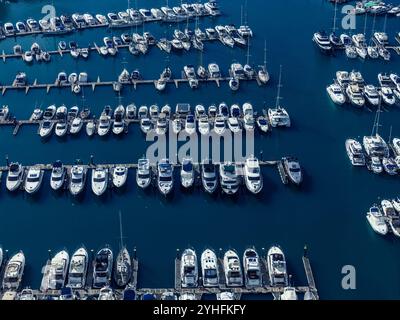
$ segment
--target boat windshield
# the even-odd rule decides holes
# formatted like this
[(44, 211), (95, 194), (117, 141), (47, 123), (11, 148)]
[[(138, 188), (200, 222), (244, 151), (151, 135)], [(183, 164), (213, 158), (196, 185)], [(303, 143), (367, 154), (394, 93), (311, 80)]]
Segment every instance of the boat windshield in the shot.
[(73, 177), (71, 181), (73, 182), (71, 183), (78, 184), (82, 182), (82, 178), (80, 177)]
[(32, 177), (27, 177), (27, 182), (38, 182), (39, 180), (39, 176), (36, 176)]
[(105, 177), (102, 177), (98, 178), (94, 178), (93, 181), (97, 183), (102, 182), (106, 181), (105, 180)]
[(62, 177), (60, 176), (53, 176), (52, 179), (52, 181), (57, 182), (62, 180)]
[(139, 173), (138, 176), (140, 179), (147, 179), (151, 176), (148, 174), (143, 174)]
[(217, 270), (215, 269), (206, 269), (204, 272), (204, 276), (207, 278), (217, 278)]
[(18, 176), (8, 176), (8, 181), (15, 181), (19, 180), (20, 177)]
[(171, 177), (168, 177), (162, 176), (158, 179), (162, 182), (171, 182), (172, 178), (171, 180)]

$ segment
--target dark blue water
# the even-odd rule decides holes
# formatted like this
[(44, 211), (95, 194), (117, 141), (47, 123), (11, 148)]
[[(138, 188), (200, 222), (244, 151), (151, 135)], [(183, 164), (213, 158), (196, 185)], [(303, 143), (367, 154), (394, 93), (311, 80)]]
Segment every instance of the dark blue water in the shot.
[[(124, 192), (111, 192), (100, 200), (87, 188), (82, 198), (77, 200), (66, 194), (51, 193), (47, 174), (42, 188), (35, 197), (7, 193), (3, 179), (0, 194), (0, 241), (10, 253), (23, 248), (27, 258), (27, 267), (24, 279), (24, 285), (39, 286), (41, 277), (40, 270), (46, 259), (48, 249), (56, 250), (66, 246), (71, 253), (81, 243), (95, 250), (107, 242), (117, 250), (119, 235), (118, 211), (122, 210), (125, 239), (130, 248), (137, 247), (141, 266), (139, 282), (140, 287), (173, 287), (175, 250), (192, 244), (199, 252), (206, 246), (225, 249), (232, 247), (241, 252), (248, 245), (254, 245), (261, 251), (276, 243), (284, 249), (295, 286), (306, 282), (301, 261), (304, 243), (308, 245), (314, 273), (321, 298), (329, 299), (338, 298), (400, 298), (400, 254), (397, 239), (379, 237), (369, 228), (364, 213), (377, 198), (398, 196), (398, 178), (373, 175), (366, 170), (351, 168), (345, 153), (344, 142), (347, 137), (370, 134), (375, 113), (335, 107), (326, 95), (325, 88), (332, 80), (337, 70), (359, 69), (368, 82), (377, 83), (376, 75), (380, 72), (399, 71), (399, 57), (394, 55), (390, 64), (379, 61), (348, 61), (341, 53), (336, 57), (322, 56), (311, 41), (312, 33), (322, 28), (330, 28), (333, 15), (333, 5), (321, 0), (294, 1), (275, 1), (249, 0), (248, 5), (248, 22), (253, 30), (250, 61), (255, 65), (263, 62), (264, 38), (267, 42), (268, 69), (272, 76), (271, 82), (263, 88), (254, 83), (242, 84), (239, 92), (233, 94), (225, 83), (218, 89), (215, 84), (203, 85), (195, 92), (183, 85), (178, 89), (172, 86), (162, 93), (157, 93), (153, 86), (139, 86), (137, 90), (124, 89), (122, 103), (174, 105), (178, 102), (208, 105), (224, 101), (229, 104), (250, 101), (259, 112), (265, 104), (274, 106), (279, 65), (283, 65), (282, 103), (290, 113), (293, 125), (290, 129), (274, 130), (269, 136), (256, 136), (256, 151), (263, 150), (264, 158), (273, 160), (289, 154), (299, 157), (305, 172), (304, 183), (300, 190), (283, 186), (275, 168), (264, 168), (264, 189), (261, 197), (254, 197), (243, 191), (235, 200), (219, 196), (211, 197), (199, 190), (184, 194), (176, 185), (173, 197), (166, 201), (156, 190), (145, 193), (136, 188), (133, 171)], [(12, 129), (1, 127), (0, 132), (0, 156), (28, 164), (52, 162), (57, 159), (70, 163), (78, 158), (87, 162), (92, 154), (97, 162), (136, 162), (148, 145), (137, 127), (132, 127), (125, 137), (88, 138), (84, 134), (62, 140), (52, 137), (46, 142), (41, 142), (34, 127), (23, 127), (17, 136), (12, 136)], [(125, 60), (127, 69), (139, 68), (145, 78), (156, 78), (165, 66), (166, 54), (154, 47), (145, 57), (134, 57), (122, 49), (115, 58), (104, 58), (93, 53), (87, 61), (64, 57), (52, 56), (52, 63), (27, 65), (23, 61), (9, 60), (1, 66), (0, 83), (11, 83), (17, 71), (26, 71), (30, 81), (52, 83), (59, 71), (74, 72), (86, 71), (92, 79), (114, 80), (120, 72)], [(18, 119), (28, 118), (36, 105), (65, 104), (69, 106), (80, 103), (80, 98), (65, 90), (53, 90), (48, 94), (43, 90), (31, 90), (27, 96), (23, 92), (9, 91), (1, 98), (1, 104), (7, 104)], [(113, 1), (112, 7), (106, 0), (66, 1), (54, 1), (58, 14), (79, 12), (104, 13), (126, 9), (127, 1)], [(216, 61), (225, 72), (233, 60), (245, 62), (246, 49), (230, 49), (218, 43), (207, 43), (203, 58), (204, 64)], [(0, 18), (3, 22), (42, 16), (40, 9), (51, 1), (21, 1), (15, 4), (1, 6)], [(97, 116), (106, 104), (116, 105), (118, 100), (110, 87), (85, 90), (86, 102)], [(217, 19), (206, 18), (200, 21), (201, 27), (231, 23), (240, 24), (240, 1), (220, 0), (224, 15)], [(2, 40), (0, 50), (11, 51), (14, 44), (19, 43), (26, 48), (36, 41), (48, 50), (55, 49), (60, 38), (43, 38), (39, 36)], [(104, 36), (123, 32), (98, 29), (79, 32), (63, 37), (66, 41), (75, 39), (82, 47), (93, 42), (101, 43)], [(387, 138), (392, 125), (394, 135), (400, 135), (398, 110), (394, 108), (382, 114), (381, 134)], [(355, 265), (357, 272), (357, 290), (344, 291), (341, 287), (342, 265)], [(193, 51), (180, 55), (170, 54), (173, 71), (178, 74), (185, 64), (199, 64), (199, 53)], [(158, 24), (148, 24), (144, 27), (158, 37), (164, 36), (164, 30), (171, 35), (174, 29)], [(399, 27), (399, 19), (391, 18), (387, 22), (387, 31), (392, 42)], [(159, 0), (138, 0), (138, 7), (159, 7), (166, 2)], [(364, 25), (364, 17), (358, 17), (357, 24), (360, 31)], [(376, 20), (376, 28), (383, 26), (383, 17)], [(371, 30), (373, 18), (369, 18), (367, 33)]]

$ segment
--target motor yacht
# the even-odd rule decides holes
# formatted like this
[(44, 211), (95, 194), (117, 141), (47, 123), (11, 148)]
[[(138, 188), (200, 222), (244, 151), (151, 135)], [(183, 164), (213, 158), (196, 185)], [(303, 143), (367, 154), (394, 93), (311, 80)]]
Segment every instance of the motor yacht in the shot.
[(215, 192), (218, 186), (218, 178), (216, 165), (212, 163), (212, 160), (208, 159), (206, 159), (202, 161), (201, 166), (201, 176), (202, 184), (204, 189), (207, 193), (211, 194)]
[(268, 132), (269, 128), (268, 118), (267, 120), (267, 118), (263, 116), (259, 116), (256, 121), (257, 125), (261, 132), (265, 133)]
[(191, 135), (195, 133), (196, 131), (196, 121), (194, 117), (194, 116), (189, 114), (189, 115), (186, 116), (185, 127), (185, 132), (189, 135)]
[(336, 74), (336, 79), (339, 85), (344, 89), (349, 85), (350, 81), (350, 77), (348, 72), (346, 71), (337, 71)]
[(390, 157), (384, 157), (382, 160), (382, 165), (385, 172), (390, 175), (396, 175), (398, 172), (399, 168), (396, 163), (394, 159)]
[(256, 194), (260, 193), (263, 187), (263, 181), (260, 164), (257, 158), (255, 158), (252, 154), (250, 157), (246, 159), (244, 169), (244, 177), (245, 183), (247, 188), (251, 193)]
[(40, 169), (36, 167), (30, 167), (27, 173), (24, 186), (25, 191), (29, 194), (33, 194), (37, 192), (40, 189), (43, 177), (43, 170)]
[(180, 174), (181, 180), (181, 185), (185, 188), (191, 188), (194, 184), (195, 178), (195, 174), (193, 162), (190, 158), (184, 158), (182, 161)]
[(214, 251), (210, 249), (205, 249), (207, 250), (204, 250), (201, 256), (202, 279), (203, 285), (205, 287), (215, 287), (219, 285), (219, 281), (218, 262), (217, 257)]
[(74, 196), (76, 196), (82, 192), (84, 188), (86, 180), (86, 174), (87, 168), (86, 170), (83, 166), (75, 165), (74, 165), (71, 170), (71, 177), (69, 183), (69, 189), (70, 193)]
[(277, 246), (273, 246), (268, 250), (267, 257), (267, 262), (270, 285), (276, 287), (286, 287), (288, 284), (288, 279), (286, 265), (286, 261), (285, 256), (282, 250)]
[(114, 121), (112, 127), (112, 132), (117, 135), (118, 135), (124, 132), (125, 127), (125, 123), (124, 119), (125, 115), (125, 108), (121, 105), (120, 105), (115, 109), (114, 114)]
[(236, 166), (234, 163), (229, 162), (225, 162), (220, 165), (219, 173), (220, 175), (220, 184), (223, 192), (229, 195), (232, 195), (236, 193), (239, 189), (239, 179)]
[(92, 177), (91, 184), (92, 190), (95, 195), (100, 196), (104, 194), (106, 190), (107, 190), (109, 177), (108, 174), (109, 173), (107, 168), (98, 167), (93, 169), (92, 170)]
[(93, 288), (101, 288), (110, 285), (113, 266), (113, 253), (111, 249), (107, 246), (98, 251), (94, 259), (93, 266)]
[(120, 165), (122, 166), (117, 166), (113, 169), (112, 174), (112, 181), (114, 186), (118, 188), (120, 188), (126, 184), (128, 173), (128, 168), (125, 166)]
[(96, 126), (94, 120), (89, 120), (86, 125), (86, 132), (89, 137), (93, 136), (96, 130)]
[(61, 189), (63, 186), (65, 181), (66, 175), (66, 169), (62, 163), (62, 162), (58, 160), (54, 163), (53, 163), (50, 181), (50, 185), (52, 189), (56, 191)]
[(40, 123), (39, 130), (39, 134), (41, 138), (46, 138), (50, 136), (52, 132), (54, 126), (54, 122), (53, 121), (45, 120)]
[(390, 156), (389, 155), (389, 149), (384, 139), (377, 133), (375, 135), (369, 136), (364, 136), (363, 139), (363, 145), (366, 152), (369, 157), (377, 157), (381, 158)]
[(152, 123), (150, 119), (148, 118), (141, 118), (140, 121), (140, 125), (141, 131), (145, 134), (147, 134), (152, 128)]
[(384, 216), (387, 218), (389, 226), (393, 233), (396, 237), (400, 237), (400, 217), (398, 213), (394, 208), (392, 203), (388, 200), (385, 199), (381, 201), (381, 204)]
[(367, 101), (373, 106), (379, 106), (381, 101), (380, 95), (377, 89), (374, 85), (369, 85), (366, 85), (364, 89), (364, 95)]
[(379, 47), (378, 50), (380, 57), (382, 57), (385, 61), (389, 61), (391, 59), (391, 55), (389, 51), (384, 47)]
[(151, 174), (150, 163), (149, 159), (143, 158), (138, 160), (138, 168), (136, 172), (136, 181), (138, 186), (143, 189), (147, 188), (150, 185), (151, 181)]
[[(179, 133), (182, 129), (182, 124), (181, 120), (177, 118), (172, 121), (172, 130), (174, 134), (179, 134)], [(200, 126), (200, 121), (199, 124)]]
[(66, 250), (62, 250), (55, 255), (51, 260), (50, 263), (47, 278), (48, 276), (48, 284), (47, 289), (52, 290), (60, 290), (65, 284), (68, 271), (69, 259), (69, 255)]
[(218, 135), (223, 135), (226, 129), (226, 125), (224, 117), (221, 115), (217, 115), (214, 122), (214, 129), (213, 127), (214, 132)]
[(214, 105), (210, 105), (208, 109), (208, 116), (211, 118), (215, 118), (217, 115), (217, 107)]
[(396, 155), (399, 156), (400, 154), (400, 138), (393, 138), (392, 143), (393, 149)]
[(245, 287), (262, 287), (262, 278), (260, 262), (259, 256), (255, 248), (249, 248), (244, 251), (243, 258), (243, 263), (245, 283)]
[(332, 46), (330, 40), (328, 36), (325, 32), (321, 31), (322, 32), (318, 32), (314, 33), (313, 38), (313, 40), (319, 48), (321, 50), (324, 52), (329, 53), (332, 51)]
[(12, 192), (15, 191), (20, 188), (21, 185), (24, 177), (24, 169), (22, 165), (18, 163), (14, 162), (10, 164), (8, 171), (6, 182), (6, 189)]
[(168, 127), (168, 120), (166, 116), (162, 111), (156, 121), (155, 131), (157, 135), (164, 135), (167, 133)]
[(198, 286), (198, 265), (196, 253), (194, 250), (189, 248), (184, 250), (181, 257), (181, 284), (182, 288), (194, 288)]
[(75, 289), (83, 289), (85, 286), (88, 267), (89, 262), (88, 257), (88, 253), (85, 247), (81, 247), (75, 251), (71, 258), (68, 271), (68, 280), (67, 287)]
[(379, 58), (379, 51), (378, 47), (374, 46), (368, 46), (367, 49), (368, 56), (373, 59), (375, 59)]
[(71, 124), (69, 132), (74, 135), (78, 134), (81, 130), (83, 126), (83, 122), (81, 118), (79, 117), (75, 117), (77, 118), (74, 118)]
[(227, 122), (228, 126), (232, 133), (237, 133), (241, 131), (241, 128), (239, 123), (238, 118), (234, 117), (229, 117)]
[(302, 181), (303, 177), (301, 167), (299, 162), (296, 158), (292, 157), (284, 157), (283, 159), (282, 157), (283, 164), (285, 171), (288, 176), (289, 180), (296, 185), (300, 185)]
[(23, 252), (19, 251), (17, 254), (13, 255), (6, 265), (3, 277), (2, 288), (4, 291), (9, 290), (13, 290), (17, 291), (19, 289), (22, 279), (24, 273), (25, 265), (25, 257)]
[(244, 116), (243, 121), (244, 125), (244, 129), (247, 131), (254, 131), (255, 127), (256, 124), (253, 116), (248, 114)]
[(397, 90), (400, 91), (400, 76), (399, 76), (395, 73), (391, 73), (389, 76), (389, 77), (393, 83), (396, 87)]
[(365, 101), (362, 90), (361, 89), (357, 84), (350, 84), (346, 89), (346, 93), (352, 105), (357, 107), (361, 107), (365, 105)]
[(105, 136), (109, 131), (111, 126), (110, 117), (104, 114), (102, 114), (99, 119), (99, 121), (97, 129), (97, 134), (100, 136)]
[(226, 285), (228, 287), (239, 287), (243, 285), (243, 273), (239, 258), (237, 254), (234, 250), (228, 250), (224, 255), (224, 260), (223, 258), (224, 265), (224, 269)]
[(382, 86), (379, 92), (383, 102), (387, 105), (389, 106), (393, 106), (396, 102), (396, 99), (391, 88), (384, 86)]
[(162, 195), (166, 196), (170, 194), (173, 189), (173, 185), (174, 181), (173, 176), (173, 166), (169, 161), (168, 159), (162, 159), (158, 164), (158, 171), (157, 182), (158, 188)]
[(246, 77), (246, 75), (244, 71), (243, 66), (239, 63), (232, 63), (230, 67), (230, 73), (232, 78), (239, 79), (239, 80), (247, 78)]
[(327, 87), (327, 91), (331, 99), (335, 104), (342, 105), (346, 102), (346, 98), (342, 90), (342, 88), (339, 84), (335, 82)]
[(361, 143), (354, 139), (347, 139), (345, 143), (346, 151), (349, 158), (353, 166), (365, 166), (366, 162), (365, 160), (365, 156), (362, 148)]

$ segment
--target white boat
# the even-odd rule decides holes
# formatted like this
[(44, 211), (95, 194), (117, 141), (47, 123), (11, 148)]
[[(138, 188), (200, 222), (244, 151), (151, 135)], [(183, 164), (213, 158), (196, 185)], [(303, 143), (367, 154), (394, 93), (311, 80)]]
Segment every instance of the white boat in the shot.
[(357, 85), (359, 84), (350, 84), (346, 89), (346, 91), (347, 95), (350, 100), (351, 104), (357, 107), (361, 107), (364, 106), (365, 102), (365, 101), (361, 88)]
[(376, 41), (377, 41), (378, 45), (383, 46), (389, 45), (388, 44), (388, 35), (384, 32), (374, 32), (373, 36)]
[(242, 269), (239, 258), (237, 254), (234, 250), (228, 250), (224, 255), (224, 260), (223, 258), (224, 265), (224, 269), (226, 285), (228, 287), (241, 287), (243, 284), (243, 274)]
[(243, 121), (244, 125), (244, 129), (247, 131), (254, 131), (256, 123), (255, 125), (255, 122), (254, 117), (252, 115), (248, 115), (248, 114), (244, 116)]
[(389, 149), (384, 139), (377, 133), (375, 135), (369, 136), (364, 136), (363, 139), (363, 145), (366, 152), (368, 156), (372, 157), (376, 156), (381, 158), (384, 157), (388, 157), (389, 155)]
[(86, 170), (83, 166), (75, 165), (74, 165), (71, 170), (71, 175), (69, 183), (69, 190), (72, 195), (75, 196), (79, 194), (83, 191), (85, 185), (86, 177)]
[(381, 100), (380, 95), (377, 89), (374, 85), (366, 85), (364, 89), (364, 95), (367, 101), (373, 106), (377, 106), (380, 104)]
[(136, 105), (134, 104), (129, 104), (126, 108), (126, 119), (131, 120), (136, 118)]
[(379, 47), (378, 50), (379, 54), (385, 61), (389, 61), (391, 59), (391, 55), (389, 51), (384, 47)]
[(181, 271), (180, 269), (181, 277), (181, 284), (182, 288), (196, 288), (198, 285), (198, 265), (196, 253), (193, 249), (185, 249), (182, 254), (181, 259)]
[(400, 76), (399, 76), (395, 73), (391, 73), (389, 76), (389, 77), (392, 81), (394, 85), (395, 85), (397, 90), (400, 91)]
[(50, 185), (53, 190), (60, 190), (64, 184), (66, 176), (66, 169), (63, 165), (61, 161), (55, 161), (57, 162), (53, 163), (50, 181)]
[(30, 167), (27, 173), (24, 186), (25, 191), (29, 194), (33, 194), (37, 192), (40, 189), (43, 177), (43, 170), (40, 169), (36, 167)]
[(396, 102), (396, 99), (391, 88), (384, 86), (382, 86), (379, 92), (383, 102), (387, 105), (389, 106), (393, 106)]
[(114, 114), (114, 121), (112, 127), (112, 132), (117, 135), (122, 134), (125, 128), (125, 123), (124, 119), (125, 115), (125, 108), (121, 105), (120, 105), (115, 109)]
[(226, 129), (226, 126), (224, 117), (221, 115), (217, 115), (214, 122), (214, 129), (213, 127), (214, 132), (218, 135), (223, 135)]
[(94, 259), (93, 264), (93, 288), (101, 288), (110, 285), (112, 273), (113, 265), (113, 253), (111, 249), (106, 245), (105, 247), (100, 249), (97, 253)]
[(258, 159), (251, 155), (250, 157), (246, 159), (244, 169), (244, 177), (245, 183), (247, 188), (251, 193), (256, 194), (260, 193), (263, 187), (263, 179), (261, 171), (261, 168)]
[(112, 181), (114, 186), (118, 188), (122, 187), (126, 183), (128, 174), (128, 168), (124, 166), (117, 166), (113, 169), (112, 174)]
[(115, 293), (114, 295), (113, 289), (108, 286), (105, 286), (99, 290), (99, 294), (98, 299), (99, 301), (112, 300), (116, 300)]
[[(179, 134), (179, 133), (182, 129), (182, 123), (180, 119), (177, 118), (172, 121), (172, 130), (174, 134)], [(200, 131), (200, 126), (199, 128)], [(200, 125), (200, 121), (199, 124)]]
[(68, 280), (67, 287), (75, 289), (81, 289), (85, 287), (88, 267), (88, 252), (83, 246), (75, 251), (71, 258), (71, 259), (68, 271)]
[(344, 94), (340, 85), (335, 82), (327, 87), (327, 89), (326, 89), (331, 99), (335, 104), (342, 105), (346, 102), (346, 98)]
[(157, 119), (155, 130), (157, 135), (164, 135), (167, 133), (168, 127), (168, 120), (166, 116), (162, 111)]
[(365, 158), (361, 143), (354, 139), (347, 139), (345, 143), (346, 151), (349, 158), (353, 166), (365, 166)]
[(173, 182), (174, 184), (173, 173), (174, 169), (172, 164), (170, 163), (168, 159), (163, 159), (158, 163), (157, 170), (158, 168), (157, 184), (158, 188), (162, 195), (166, 196), (172, 192), (173, 188)]
[(86, 127), (86, 132), (89, 137), (93, 136), (93, 134), (94, 134), (96, 130), (96, 126), (94, 121), (92, 120), (91, 120), (87, 122)]
[(269, 249), (267, 256), (267, 262), (269, 278), (271, 286), (286, 287), (288, 284), (288, 279), (286, 265), (286, 261), (285, 256), (282, 250), (278, 246), (274, 246)]
[(321, 51), (326, 52), (328, 53), (332, 51), (332, 45), (330, 40), (328, 36), (325, 32), (321, 31), (322, 32), (318, 32), (314, 33), (312, 40), (314, 41)]
[(375, 59), (379, 58), (379, 51), (378, 47), (374, 46), (368, 46), (367, 49), (368, 56), (373, 59)]
[(229, 83), (228, 81), (229, 86), (232, 91), (236, 91), (238, 90), (240, 86), (240, 82), (238, 78), (232, 77), (231, 79), (230, 77)]
[(228, 126), (232, 133), (237, 133), (241, 131), (241, 128), (239, 123), (238, 118), (234, 117), (229, 117), (227, 122)]
[(149, 159), (148, 159), (143, 158), (138, 160), (138, 168), (136, 172), (136, 182), (139, 187), (143, 189), (147, 188), (150, 185), (151, 181), (151, 174), (150, 163)]
[(9, 167), (6, 182), (6, 186), (7, 190), (11, 191), (16, 191), (21, 186), (24, 176), (24, 169), (21, 164), (17, 163), (11, 163)]
[(375, 205), (371, 207), (366, 215), (366, 217), (370, 225), (375, 232), (382, 235), (386, 235), (388, 232), (388, 227), (382, 214), (381, 211), (378, 206)]
[(24, 301), (28, 301), (37, 300), (37, 298), (34, 294), (32, 289), (29, 288), (25, 288), (19, 293), (18, 300)]
[(118, 82), (120, 82), (122, 84), (129, 84), (131, 81), (130, 74), (128, 70), (127, 69), (123, 69), (123, 71), (121, 73), (118, 77)]
[(230, 67), (230, 73), (232, 78), (239, 79), (239, 80), (247, 78), (246, 77), (246, 75), (244, 71), (243, 66), (239, 63), (232, 63)]
[(380, 158), (376, 156), (372, 156), (369, 163), (369, 168), (373, 173), (378, 174), (382, 173), (383, 172), (383, 168), (382, 163)]
[[(240, 106), (236, 104), (233, 104), (230, 109), (230, 113), (231, 117), (235, 117), (237, 118), (241, 117), (241, 113), (242, 114)], [(249, 104), (251, 107), (252, 110), (252, 106)]]
[(227, 301), (231, 301), (236, 300), (235, 297), (234, 293), (232, 292), (226, 291), (222, 291), (224, 292), (218, 292), (216, 295), (217, 300)]
[(198, 119), (198, 129), (201, 135), (205, 135), (209, 134), (210, 128), (210, 124), (207, 115), (204, 115)]
[(196, 121), (193, 115), (187, 115), (185, 123), (185, 130), (188, 135), (191, 135), (195, 133), (196, 131)]
[(189, 188), (193, 186), (194, 185), (195, 175), (194, 166), (192, 160), (189, 158), (185, 158), (183, 159), (182, 159), (180, 175), (181, 179), (181, 185), (185, 188)]
[(223, 102), (219, 104), (218, 108), (218, 112), (219, 116), (223, 117), (225, 121), (226, 120), (227, 120), (229, 116), (229, 109), (226, 103), (224, 102)]
[(382, 209), (385, 216), (388, 220), (389, 227), (390, 227), (393, 233), (396, 237), (400, 237), (400, 218), (399, 214), (395, 210), (392, 204), (389, 200), (384, 199), (381, 202)]
[(259, 256), (257, 252), (254, 248), (249, 248), (244, 251), (243, 258), (243, 263), (245, 283), (245, 287), (262, 287), (262, 278), (260, 262)]
[(382, 161), (382, 165), (385, 172), (390, 175), (396, 175), (398, 172), (399, 168), (396, 163), (394, 159), (390, 157), (383, 157)]
[(151, 119), (157, 119), (159, 115), (159, 109), (158, 105), (154, 104), (150, 106), (149, 111), (149, 115)]
[(107, 189), (108, 185), (109, 176), (108, 175), (108, 169), (106, 168), (98, 167), (94, 169), (92, 169), (92, 177), (91, 184), (92, 190), (95, 195), (100, 196), (104, 194)]
[(344, 89), (349, 85), (350, 81), (350, 77), (348, 72), (346, 71), (337, 71), (336, 74), (336, 79), (339, 85)]
[(283, 159), (282, 157), (283, 164), (285, 171), (288, 176), (289, 180), (293, 183), (297, 185), (300, 185), (302, 181), (303, 177), (301, 167), (299, 162), (296, 158), (292, 157), (284, 157)]
[(147, 106), (142, 105), (144, 106), (139, 107), (138, 113), (138, 117), (139, 119), (148, 118), (148, 110)]
[(234, 163), (229, 162), (225, 162), (220, 165), (219, 173), (220, 175), (220, 184), (223, 192), (229, 195), (231, 195), (236, 194), (239, 189), (239, 179), (236, 166)]
[(27, 78), (26, 73), (22, 72), (18, 72), (15, 77), (15, 78), (13, 82), (13, 86), (16, 87), (22, 87), (27, 85)]
[(400, 138), (393, 138), (392, 143), (393, 149), (397, 156), (399, 156), (400, 154)]
[(289, 115), (285, 109), (281, 107), (277, 107), (279, 108), (269, 108), (268, 111), (268, 116), (272, 127), (283, 126), (290, 127), (291, 124)]
[(267, 118), (263, 116), (259, 116), (256, 121), (258, 128), (264, 133), (268, 132), (269, 128), (268, 118), (267, 120)]
[(40, 123), (39, 130), (39, 134), (41, 138), (45, 138), (50, 136), (52, 132), (53, 126), (54, 128), (54, 123), (53, 121), (45, 120)]
[(69, 134), (78, 134), (81, 130), (83, 126), (83, 122), (81, 118), (79, 117), (75, 117), (77, 118), (74, 118), (71, 124), (69, 132), (71, 133)]
[(167, 82), (165, 82), (167, 81), (163, 79), (159, 79), (155, 81), (155, 87), (158, 91), (162, 91), (165, 90)]
[(207, 250), (204, 250), (201, 256), (202, 279), (203, 286), (206, 287), (216, 287), (220, 284), (219, 283), (218, 262), (217, 257), (214, 251), (210, 249), (205, 249)]
[(296, 294), (296, 289), (293, 287), (285, 287), (282, 294), (280, 296), (280, 300), (298, 300), (297, 293)]
[(149, 118), (141, 118), (140, 121), (140, 125), (141, 131), (145, 134), (146, 134), (150, 131), (152, 127), (152, 123)]
[(13, 255), (6, 265), (3, 278), (2, 287), (3, 290), (13, 290), (17, 291), (20, 286), (24, 272), (25, 264), (25, 258), (24, 253), (21, 251), (14, 255)]
[(100, 136), (104, 136), (109, 132), (111, 125), (110, 119), (108, 115), (102, 114), (100, 117), (97, 130), (97, 134)]
[(399, 214), (400, 212), (400, 197), (396, 197), (398, 198), (392, 200), (392, 204), (395, 209)]
[(55, 255), (51, 260), (50, 263), (47, 277), (48, 281), (47, 290), (59, 290), (64, 287), (68, 271), (69, 259), (69, 255), (66, 250), (62, 250)]
[(31, 119), (35, 121), (43, 119), (42, 118), (43, 114), (43, 110), (42, 110), (39, 108), (35, 108), (31, 116)]
[(204, 189), (207, 193), (211, 194), (215, 192), (218, 186), (218, 179), (217, 170), (215, 164), (212, 163), (212, 160), (208, 159), (206, 159), (202, 161), (201, 166), (201, 175), (202, 185)]
[(210, 0), (204, 4), (204, 6), (208, 13), (212, 16), (217, 16), (221, 14), (218, 4), (216, 0)]

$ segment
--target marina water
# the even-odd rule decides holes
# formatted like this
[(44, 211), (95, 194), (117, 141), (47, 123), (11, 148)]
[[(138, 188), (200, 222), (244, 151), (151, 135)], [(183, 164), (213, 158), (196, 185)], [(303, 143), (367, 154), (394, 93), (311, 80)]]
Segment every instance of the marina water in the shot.
[[(332, 80), (336, 71), (358, 69), (368, 82), (377, 83), (376, 75), (380, 72), (399, 72), (400, 57), (393, 54), (391, 62), (350, 60), (339, 52), (336, 57), (322, 56), (311, 41), (314, 31), (331, 28), (334, 7), (325, 0), (292, 1), (248, 0), (247, 20), (254, 33), (251, 43), (250, 62), (255, 65), (263, 63), (264, 38), (267, 42), (267, 67), (272, 79), (266, 87), (260, 87), (254, 82), (242, 83), (238, 92), (232, 93), (225, 82), (218, 88), (214, 83), (204, 84), (194, 91), (186, 85), (168, 86), (165, 92), (159, 93), (150, 85), (124, 89), (121, 102), (126, 105), (132, 102), (138, 105), (189, 103), (208, 105), (224, 101), (228, 104), (250, 102), (259, 113), (265, 105), (274, 106), (280, 63), (283, 67), (282, 105), (290, 112), (292, 123), (291, 129), (275, 129), (266, 136), (257, 135), (255, 141), (256, 157), (262, 149), (264, 160), (276, 160), (286, 155), (298, 156), (306, 175), (301, 189), (283, 186), (274, 167), (263, 167), (264, 187), (261, 196), (255, 197), (244, 191), (234, 199), (218, 195), (212, 198), (199, 189), (184, 193), (176, 183), (173, 198), (165, 200), (156, 189), (144, 193), (136, 187), (133, 170), (124, 192), (112, 191), (102, 198), (93, 195), (88, 185), (81, 200), (74, 199), (68, 193), (58, 194), (50, 189), (48, 171), (40, 192), (31, 198), (22, 192), (11, 194), (6, 192), (4, 175), (0, 191), (0, 243), (11, 253), (23, 248), (27, 261), (23, 284), (39, 288), (42, 266), (48, 257), (47, 249), (54, 251), (66, 247), (71, 254), (82, 242), (89, 249), (97, 249), (107, 242), (117, 251), (119, 239), (118, 211), (122, 210), (125, 240), (131, 251), (136, 245), (140, 262), (139, 287), (172, 287), (174, 279), (174, 259), (177, 248), (192, 246), (200, 251), (209, 245), (216, 250), (234, 248), (241, 254), (247, 245), (255, 245), (261, 254), (273, 244), (278, 244), (284, 249), (295, 286), (306, 282), (301, 260), (303, 246), (307, 244), (320, 297), (324, 299), (400, 298), (400, 254), (398, 241), (392, 237), (382, 238), (375, 234), (366, 222), (365, 215), (371, 203), (381, 198), (398, 196), (399, 177), (377, 176), (365, 170), (351, 167), (343, 145), (347, 137), (360, 137), (371, 132), (375, 113), (334, 106), (324, 89)], [(96, 163), (135, 163), (145, 152), (148, 146), (138, 126), (132, 125), (127, 135), (89, 138), (84, 134), (59, 140), (53, 135), (48, 142), (41, 141), (34, 126), (23, 126), (16, 137), (12, 136), (12, 128), (0, 127), (0, 156), (25, 164), (50, 163), (58, 159), (68, 164), (79, 158), (87, 164), (92, 154)], [(166, 54), (153, 47), (146, 56), (133, 57), (128, 50), (120, 50), (116, 57), (103, 58), (93, 51), (87, 60), (53, 56), (50, 64), (36, 63), (29, 65), (19, 59), (10, 59), (1, 66), (0, 83), (11, 84), (17, 71), (25, 71), (31, 83), (36, 77), (40, 83), (53, 83), (59, 72), (87, 72), (90, 79), (114, 80), (125, 66), (129, 71), (138, 68), (146, 79), (156, 79), (165, 66)], [(48, 95), (44, 90), (32, 90), (26, 95), (21, 91), (7, 91), (1, 100), (18, 119), (28, 119), (35, 106), (62, 105), (81, 105), (81, 97), (70, 93), (68, 89), (52, 89)], [(59, 40), (76, 41), (82, 48), (94, 42), (101, 43), (104, 36), (121, 34), (126, 29), (114, 30), (101, 28), (77, 32), (61, 37), (28, 37), (9, 38), (0, 42), (0, 51), (10, 52), (17, 42), (27, 49), (35, 41), (47, 50), (55, 50)], [(124, 1), (85, 0), (54, 1), (57, 14), (78, 12), (103, 13), (127, 9)], [(233, 60), (246, 63), (246, 49), (230, 49), (217, 42), (205, 44), (203, 63), (217, 62), (224, 73)], [(42, 17), (41, 8), (49, 2), (36, 0), (1, 5), (0, 18), (2, 22), (23, 20), (31, 16), (37, 19)], [(215, 19), (205, 18), (200, 20), (200, 28), (231, 23), (239, 26), (242, 1), (219, 0), (224, 15)], [(97, 87), (95, 92), (85, 89), (85, 102), (98, 117), (106, 103), (115, 108), (119, 101), (110, 87)], [(392, 136), (400, 136), (399, 109), (392, 108), (381, 115), (381, 135), (387, 139), (392, 125)], [(196, 50), (179, 54), (172, 53), (169, 58), (172, 70), (176, 76), (186, 64), (198, 65), (200, 57)], [(343, 265), (354, 265), (357, 273), (356, 290), (342, 290)], [(152, 22), (143, 27), (158, 38), (163, 37), (165, 29), (170, 39), (175, 27)], [(386, 31), (392, 43), (400, 25), (399, 18), (388, 18)], [(158, 0), (137, 0), (138, 7), (160, 7), (166, 2)], [(356, 19), (359, 32), (364, 28), (364, 15)], [(376, 29), (383, 27), (383, 16), (376, 19)], [(371, 32), (373, 18), (368, 16), (367, 34)]]

